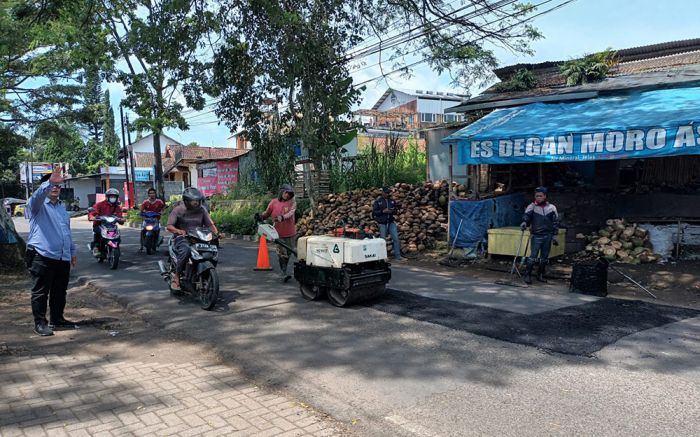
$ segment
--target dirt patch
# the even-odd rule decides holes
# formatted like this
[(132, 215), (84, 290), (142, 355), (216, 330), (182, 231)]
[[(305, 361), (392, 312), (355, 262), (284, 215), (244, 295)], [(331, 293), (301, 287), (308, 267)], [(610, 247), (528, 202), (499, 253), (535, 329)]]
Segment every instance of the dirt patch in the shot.
[(63, 355), (86, 353), (117, 359), (137, 359), (144, 362), (183, 363), (198, 359), (208, 359), (218, 361), (216, 356), (199, 346), (186, 342), (183, 335), (154, 329), (149, 323), (120, 305), (106, 295), (88, 286), (72, 283), (69, 286), (65, 317), (78, 323), (78, 329), (57, 329), (53, 337), (40, 337), (33, 333), (33, 324), (30, 301), (30, 279), (23, 275), (3, 275), (0, 287), (0, 317), (5, 323), (4, 329), (0, 332), (0, 354), (25, 355), (53, 353)]

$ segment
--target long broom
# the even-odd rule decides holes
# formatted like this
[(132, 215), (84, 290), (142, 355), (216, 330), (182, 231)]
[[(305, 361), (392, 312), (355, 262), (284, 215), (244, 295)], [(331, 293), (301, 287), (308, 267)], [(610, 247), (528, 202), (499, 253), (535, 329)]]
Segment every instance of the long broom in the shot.
[[(514, 281), (514, 275), (516, 271), (519, 277), (521, 273), (517, 267), (517, 260), (520, 255), (520, 253), (524, 236), (524, 230), (521, 230), (521, 235), (515, 257), (514, 257), (511, 270), (509, 276), (509, 280), (496, 280), (494, 284), (503, 285), (524, 288), (530, 287), (526, 284)], [(527, 245), (525, 251), (527, 253)], [(528, 241), (528, 247), (529, 245), (529, 239)]]

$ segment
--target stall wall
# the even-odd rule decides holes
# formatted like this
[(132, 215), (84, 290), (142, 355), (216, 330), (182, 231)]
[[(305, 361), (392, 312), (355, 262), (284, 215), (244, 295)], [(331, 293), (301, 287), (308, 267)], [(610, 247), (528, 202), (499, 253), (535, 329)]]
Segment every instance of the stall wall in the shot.
[[(449, 146), (440, 143), (440, 140), (457, 131), (459, 127), (451, 127), (447, 128), (434, 129), (423, 132), (427, 143), (428, 154), (429, 180), (449, 180), (449, 169), (450, 161)], [(466, 166), (457, 164), (457, 151), (454, 147), (453, 154), (453, 180), (462, 183), (466, 183), (467, 179)]]

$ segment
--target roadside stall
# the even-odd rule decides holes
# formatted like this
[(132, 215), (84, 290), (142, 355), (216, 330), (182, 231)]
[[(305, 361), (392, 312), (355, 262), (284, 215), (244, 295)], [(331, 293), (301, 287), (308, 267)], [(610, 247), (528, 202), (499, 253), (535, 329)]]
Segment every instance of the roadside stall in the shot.
[[(535, 185), (549, 185), (555, 203), (559, 204), (557, 188), (568, 178), (577, 191), (564, 218), (563, 227), (569, 227), (566, 243), (576, 243), (576, 236), (596, 230), (609, 219), (626, 215), (636, 222), (673, 223), (678, 231), (667, 236), (680, 244), (682, 231), (700, 220), (700, 116), (697, 109), (700, 98), (700, 86), (619, 93), (591, 99), (558, 103), (537, 103), (496, 110), (463, 129), (445, 138), (441, 142), (454, 148), (460, 165), (466, 165), (470, 188), (479, 199), (483, 187), (507, 186), (503, 193), (524, 192), (527, 197)], [(474, 231), (473, 223), (466, 223), (460, 233)], [(583, 241), (578, 245), (572, 244), (574, 250), (581, 250), (587, 243)], [(451, 234), (456, 230), (450, 217)]]

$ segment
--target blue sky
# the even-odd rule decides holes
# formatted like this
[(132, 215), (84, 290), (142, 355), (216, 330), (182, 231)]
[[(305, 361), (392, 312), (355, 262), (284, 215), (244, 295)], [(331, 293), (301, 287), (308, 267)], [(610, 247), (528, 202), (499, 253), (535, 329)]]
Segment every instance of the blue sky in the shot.
[[(700, 37), (697, 22), (697, 0), (578, 0), (569, 5), (534, 20), (533, 24), (544, 34), (544, 38), (531, 44), (536, 53), (530, 57), (518, 56), (500, 49), (495, 49), (500, 65), (504, 66), (524, 62), (533, 63), (554, 60), (563, 60), (608, 48), (619, 49), (682, 39)], [(451, 88), (448, 74), (439, 76), (425, 67), (420, 66), (413, 70), (413, 77), (406, 79), (394, 74), (387, 80), (367, 84), (360, 107), (371, 107), (388, 86), (409, 89), (430, 89), (436, 91), (464, 92), (465, 90)], [(169, 136), (185, 144), (195, 141), (204, 146), (225, 146), (230, 132), (225, 126), (216, 124), (216, 118), (213, 113), (196, 115), (191, 112), (191, 129), (187, 131), (171, 130), (165, 131)], [(109, 85), (115, 111), (118, 115), (118, 103), (123, 96), (123, 89), (115, 83)], [(379, 68), (362, 70), (354, 76), (356, 83), (380, 75)], [(368, 59), (367, 64), (374, 64), (377, 59)], [(471, 92), (478, 93), (478, 88)]]

